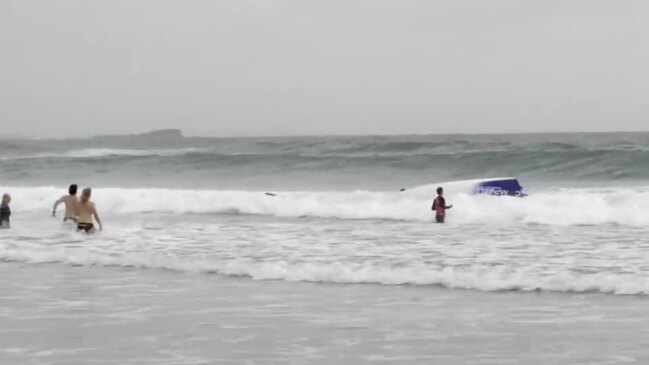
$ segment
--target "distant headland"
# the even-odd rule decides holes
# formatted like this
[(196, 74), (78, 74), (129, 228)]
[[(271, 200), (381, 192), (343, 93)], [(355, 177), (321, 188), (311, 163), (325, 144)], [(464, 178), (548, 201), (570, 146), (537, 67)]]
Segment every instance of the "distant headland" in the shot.
[(103, 140), (120, 138), (119, 139), (129, 138), (141, 140), (173, 140), (180, 139), (184, 138), (182, 131), (178, 129), (161, 129), (159, 130), (155, 130), (148, 132), (139, 134), (119, 135), (99, 135), (92, 138), (97, 139)]

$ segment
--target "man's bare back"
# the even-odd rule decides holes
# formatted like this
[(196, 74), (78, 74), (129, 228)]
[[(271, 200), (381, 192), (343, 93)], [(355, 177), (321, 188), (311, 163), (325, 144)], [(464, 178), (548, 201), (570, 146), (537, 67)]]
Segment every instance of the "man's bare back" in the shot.
[(78, 210), (77, 208), (78, 216), (78, 223), (94, 223), (93, 217), (96, 211), (95, 204), (89, 201), (87, 202), (78, 204)]
[(76, 196), (67, 195), (60, 198), (56, 203), (64, 203), (65, 207), (65, 211), (64, 220), (72, 219), (73, 220), (77, 220), (78, 212), (78, 208), (79, 202)]
[(81, 200), (77, 205), (77, 212), (78, 216), (77, 231), (84, 231), (87, 233), (94, 233), (95, 230), (94, 225), (94, 221), (96, 220), (99, 226), (99, 230), (103, 229), (101, 221), (99, 217), (94, 203), (90, 201), (91, 191), (90, 187), (83, 190)]
[(77, 191), (77, 185), (73, 184), (69, 188), (69, 195), (63, 196), (55, 202), (53, 208), (52, 215), (55, 216), (57, 207), (62, 203), (66, 204), (65, 205), (65, 209), (64, 222), (68, 220), (77, 221), (78, 209), (79, 201), (76, 195)]

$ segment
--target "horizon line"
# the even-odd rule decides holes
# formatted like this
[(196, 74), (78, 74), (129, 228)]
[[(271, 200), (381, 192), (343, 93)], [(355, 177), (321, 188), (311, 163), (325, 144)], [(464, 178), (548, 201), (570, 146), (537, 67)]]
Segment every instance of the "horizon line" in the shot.
[(180, 131), (182, 138), (204, 138), (227, 139), (253, 139), (276, 138), (325, 138), (330, 137), (334, 138), (357, 137), (396, 137), (419, 136), (494, 136), (505, 135), (512, 136), (541, 135), (600, 134), (620, 134), (649, 133), (649, 130), (630, 130), (608, 131), (556, 131), (540, 132), (536, 131), (530, 132), (459, 132), (437, 133), (411, 133), (393, 134), (389, 133), (349, 134), (338, 133), (318, 134), (296, 134), (292, 135), (288, 134), (264, 135), (229, 135), (207, 134), (201, 135), (197, 133), (193, 133), (185, 134), (185, 132), (177, 128), (164, 128), (162, 129), (154, 129), (144, 132), (135, 133), (109, 134), (101, 134), (85, 136), (63, 137), (15, 136), (0, 136), (0, 140), (76, 140), (111, 137), (135, 137), (145, 135), (153, 132), (167, 130)]

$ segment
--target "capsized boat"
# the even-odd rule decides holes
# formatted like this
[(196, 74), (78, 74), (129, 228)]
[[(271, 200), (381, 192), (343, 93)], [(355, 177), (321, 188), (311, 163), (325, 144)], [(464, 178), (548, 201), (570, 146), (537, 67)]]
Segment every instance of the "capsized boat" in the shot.
[(443, 187), (447, 194), (465, 194), (482, 195), (505, 196), (522, 197), (527, 196), (517, 179), (513, 177), (506, 177), (502, 178), (491, 178), (467, 180), (445, 182), (420, 186), (408, 189), (402, 188), (401, 192), (405, 194), (422, 194), (427, 196), (433, 194), (437, 187)]
[(473, 194), (482, 194), (500, 196), (508, 196), (523, 197), (527, 195), (523, 192), (523, 188), (517, 179), (512, 177), (507, 177), (505, 178), (495, 178), (491, 179), (477, 180), (473, 189)]

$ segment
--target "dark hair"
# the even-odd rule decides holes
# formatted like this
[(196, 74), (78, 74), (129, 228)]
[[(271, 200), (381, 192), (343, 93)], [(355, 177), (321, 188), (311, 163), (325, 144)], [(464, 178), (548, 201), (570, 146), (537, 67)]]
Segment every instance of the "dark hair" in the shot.
[(72, 195), (76, 195), (77, 193), (78, 188), (76, 184), (71, 184), (69, 187), (69, 194)]
[(437, 194), (441, 194), (443, 192), (443, 188), (442, 187), (438, 187), (436, 191), (437, 191)]

